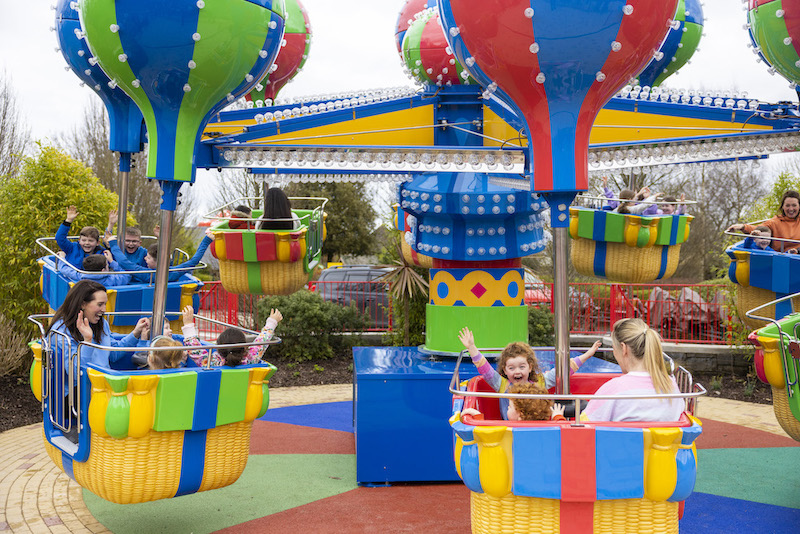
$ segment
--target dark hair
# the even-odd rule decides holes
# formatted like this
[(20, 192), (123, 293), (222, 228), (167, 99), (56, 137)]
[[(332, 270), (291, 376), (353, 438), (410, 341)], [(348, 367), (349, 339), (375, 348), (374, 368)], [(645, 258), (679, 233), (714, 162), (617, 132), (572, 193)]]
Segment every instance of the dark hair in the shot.
[(158, 252), (158, 244), (156, 243), (157, 244), (150, 245), (147, 250), (148, 254), (155, 260), (157, 260)]
[(782, 196), (780, 202), (779, 213), (784, 216), (785, 216), (783, 209), (784, 203), (787, 198), (792, 198), (797, 199), (800, 203), (800, 193), (793, 190), (787, 190)]
[(772, 235), (772, 231), (770, 227), (762, 225), (758, 226), (753, 230), (755, 230), (761, 232), (769, 232), (771, 236)]
[(673, 204), (677, 202), (677, 198), (676, 197), (671, 195), (666, 195), (668, 196), (663, 197), (662, 202), (665, 203), (673, 203)]
[(629, 189), (622, 189), (619, 194), (619, 199), (633, 199), (637, 195), (636, 194), (633, 190)]
[(259, 228), (263, 230), (291, 230), (295, 227), (292, 218), (291, 204), (285, 193), (280, 188), (270, 188), (266, 194), (264, 210)]
[(234, 211), (238, 211), (247, 214), (248, 216), (252, 215), (252, 209), (249, 207), (245, 205), (239, 205), (234, 208)]
[(84, 257), (82, 265), (82, 269), (86, 271), (96, 272), (100, 272), (105, 268), (107, 264), (107, 260), (103, 254), (92, 254)]
[[(82, 341), (83, 339), (77, 327), (77, 322), (78, 314), (82, 309), (82, 305), (93, 301), (95, 293), (99, 291), (106, 292), (106, 288), (101, 284), (92, 280), (81, 280), (74, 285), (68, 292), (62, 304), (55, 313), (51, 323), (46, 332), (50, 332), (51, 326), (62, 320), (67, 330), (76, 341)], [(97, 324), (90, 324), (93, 332), (93, 341), (99, 344), (103, 330), (103, 324), (105, 319), (101, 319)]]
[[(239, 348), (219, 348), (218, 351), (221, 357), (225, 358), (225, 365), (233, 367), (241, 364), (247, 353), (247, 347)], [(221, 345), (245, 343), (246, 339), (244, 332), (237, 328), (229, 327), (221, 333), (217, 340), (217, 344)]]
[(82, 228), (79, 234), (81, 236), (92, 238), (99, 242), (100, 236), (99, 230), (95, 227), (91, 226), (87, 226)]

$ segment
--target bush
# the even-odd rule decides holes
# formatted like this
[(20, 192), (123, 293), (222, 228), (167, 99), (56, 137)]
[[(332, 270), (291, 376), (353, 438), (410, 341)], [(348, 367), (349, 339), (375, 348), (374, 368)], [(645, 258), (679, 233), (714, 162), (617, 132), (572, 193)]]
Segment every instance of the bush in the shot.
[[(302, 290), (288, 296), (271, 296), (260, 299), (257, 305), (259, 323), (263, 324), (273, 307), (279, 309), (283, 315), (283, 319), (275, 333), (283, 342), (270, 348), (266, 355), (267, 360), (276, 357), (287, 358), (298, 362), (302, 361), (343, 357), (348, 357), (353, 346), (361, 342), (360, 334), (367, 327), (369, 320), (368, 316), (360, 312), (353, 306), (344, 307), (324, 300), (317, 293)], [(345, 330), (349, 334), (341, 334)]]
[(30, 368), (33, 354), (26, 342), (27, 337), (19, 332), (15, 327), (14, 323), (6, 319), (4, 315), (0, 313), (0, 376), (13, 375), (22, 375)]
[[(25, 158), (19, 174), (0, 181), (0, 235), (4, 235), (4, 243), (0, 250), (0, 307), (8, 320), (14, 324), (17, 330), (27, 335), (35, 335), (34, 326), (26, 319), (28, 315), (48, 311), (38, 284), (41, 271), (36, 260), (45, 253), (34, 243), (37, 238), (55, 235), (57, 228), (64, 219), (67, 206), (76, 205), (80, 213), (72, 227), (75, 234), (85, 225), (95, 225), (102, 231), (107, 222), (108, 212), (117, 206), (117, 197), (102, 186), (90, 169), (55, 148), (40, 146), (38, 156)], [(51, 248), (58, 246), (51, 242)]]
[(554, 346), (554, 320), (553, 315), (548, 309), (536, 306), (528, 306), (528, 321), (529, 343), (532, 346)]

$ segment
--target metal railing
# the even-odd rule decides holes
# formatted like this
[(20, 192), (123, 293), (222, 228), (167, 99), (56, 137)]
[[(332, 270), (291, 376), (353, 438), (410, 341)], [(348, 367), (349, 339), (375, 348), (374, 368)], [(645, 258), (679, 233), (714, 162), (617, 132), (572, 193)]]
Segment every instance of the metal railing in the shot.
[[(697, 398), (708, 393), (702, 385), (693, 382), (691, 374), (683, 367), (675, 369), (673, 360), (665, 355), (678, 385), (680, 393), (670, 393), (643, 395), (607, 395), (585, 394), (530, 394), (471, 391), (465, 389), (459, 389), (460, 382), (459, 369), (465, 354), (469, 354), (467, 350), (463, 350), (459, 354), (449, 386), (449, 390), (451, 394), (465, 397), (521, 399), (544, 399), (558, 401), (571, 401), (574, 405), (574, 421), (571, 422), (571, 426), (585, 426), (581, 419), (581, 400), (625, 400), (648, 399), (667, 399), (680, 398), (686, 402), (685, 411), (694, 415), (697, 404)], [(482, 353), (503, 351), (503, 348), (480, 348)], [(542, 347), (537, 347), (536, 350), (547, 350), (554, 351), (554, 348)]]

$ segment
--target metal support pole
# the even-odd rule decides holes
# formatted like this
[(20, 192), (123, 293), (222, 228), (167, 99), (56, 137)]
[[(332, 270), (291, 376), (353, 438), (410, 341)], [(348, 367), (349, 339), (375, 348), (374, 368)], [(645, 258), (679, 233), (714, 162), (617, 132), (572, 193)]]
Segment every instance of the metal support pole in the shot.
[(555, 344), (556, 394), (570, 394), (569, 380), (570, 364), (570, 353), (569, 340), (570, 328), (568, 298), (568, 271), (567, 267), (569, 262), (569, 236), (567, 227), (552, 228), (553, 235), (554, 257), (553, 261), (554, 274), (553, 300), (555, 311), (554, 318)]
[(127, 217), (128, 197), (131, 154), (126, 152), (121, 152), (120, 155), (119, 167), (120, 173), (119, 177), (118, 192), (119, 199), (118, 208), (117, 237), (120, 248), (124, 249), (124, 242), (127, 225), (126, 219)]
[(171, 255), (171, 240), (174, 218), (174, 211), (161, 209), (160, 236), (158, 242), (158, 252), (154, 292), (153, 311), (151, 326), (151, 334), (150, 339), (162, 334), (164, 323), (166, 303), (167, 287), (169, 280), (169, 271)]

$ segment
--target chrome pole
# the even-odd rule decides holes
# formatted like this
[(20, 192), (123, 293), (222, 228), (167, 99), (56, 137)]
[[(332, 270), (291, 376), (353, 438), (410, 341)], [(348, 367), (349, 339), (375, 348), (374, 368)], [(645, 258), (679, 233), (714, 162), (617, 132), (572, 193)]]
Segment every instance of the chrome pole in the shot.
[(554, 315), (555, 345), (556, 394), (570, 394), (569, 380), (570, 362), (569, 353), (570, 355), (569, 338), (570, 328), (568, 298), (568, 284), (569, 236), (567, 227), (557, 227), (552, 229), (553, 235), (554, 257), (553, 261), (554, 271), (554, 287), (553, 291)]
[(129, 171), (120, 172), (119, 181), (119, 192), (118, 215), (117, 230), (118, 246), (124, 251), (124, 243), (127, 226), (126, 220), (127, 216), (128, 199)]
[(158, 252), (155, 282), (153, 308), (153, 313), (151, 325), (151, 339), (163, 332), (164, 318), (165, 314), (167, 287), (169, 281), (170, 253), (172, 230), (173, 232), (174, 211), (161, 209), (160, 234), (158, 242)]

